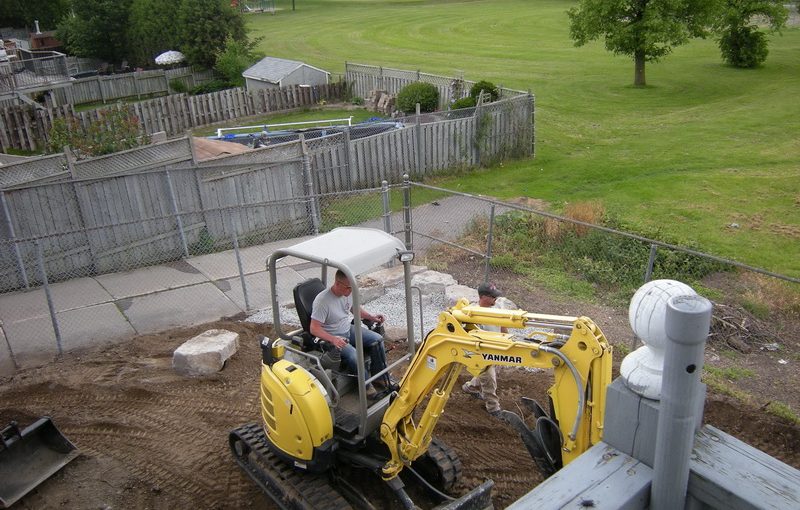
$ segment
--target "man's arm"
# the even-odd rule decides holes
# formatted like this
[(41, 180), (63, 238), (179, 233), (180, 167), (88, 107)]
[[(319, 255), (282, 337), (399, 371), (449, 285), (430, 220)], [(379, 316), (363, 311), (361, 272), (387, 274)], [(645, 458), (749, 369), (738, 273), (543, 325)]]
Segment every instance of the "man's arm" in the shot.
[(320, 321), (312, 318), (309, 329), (312, 335), (328, 342), (335, 346), (336, 348), (341, 349), (348, 344), (347, 340), (342, 337), (333, 335), (327, 332)]
[(382, 323), (385, 321), (385, 317), (381, 314), (377, 314), (373, 315), (368, 312), (362, 308), (360, 310), (360, 319), (364, 319), (375, 322)]

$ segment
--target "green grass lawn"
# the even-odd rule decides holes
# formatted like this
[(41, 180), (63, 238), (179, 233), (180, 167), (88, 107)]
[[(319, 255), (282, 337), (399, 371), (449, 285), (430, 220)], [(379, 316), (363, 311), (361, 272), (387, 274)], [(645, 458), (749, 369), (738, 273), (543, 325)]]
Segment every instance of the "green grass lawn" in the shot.
[(450, 75), (463, 73), (470, 80), (486, 79), (508, 87), (532, 91), (536, 98), (536, 157), (438, 181), (444, 187), (505, 198), (528, 195), (549, 201), (557, 211), (570, 201), (597, 200), (628, 225), (648, 231), (659, 230), (715, 254), (800, 278), (800, 28), (793, 27), (770, 37), (770, 53), (766, 64), (758, 70), (740, 70), (723, 65), (714, 40), (697, 40), (678, 48), (662, 62), (647, 64), (647, 88), (633, 88), (633, 63), (628, 57), (609, 54), (601, 42), (576, 49), (569, 38), (566, 10), (576, 2), (559, 0), (406, 1), (402, 0), (297, 1), (294, 13), (288, 0), (277, 0), (278, 13), (246, 16), (252, 36), (264, 36), (260, 49), (269, 55), (301, 60), (339, 74), (347, 61)]

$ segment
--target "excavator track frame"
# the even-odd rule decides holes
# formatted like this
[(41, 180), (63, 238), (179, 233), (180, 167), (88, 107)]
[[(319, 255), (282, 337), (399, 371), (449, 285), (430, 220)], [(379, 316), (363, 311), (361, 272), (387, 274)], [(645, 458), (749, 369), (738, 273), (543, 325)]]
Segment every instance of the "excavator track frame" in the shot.
[(269, 447), (268, 441), (261, 425), (257, 423), (250, 423), (233, 429), (229, 435), (229, 444), (236, 462), (282, 510), (346, 510), (352, 508), (345, 498), (330, 485), (327, 475), (317, 475), (300, 472), (278, 457)]

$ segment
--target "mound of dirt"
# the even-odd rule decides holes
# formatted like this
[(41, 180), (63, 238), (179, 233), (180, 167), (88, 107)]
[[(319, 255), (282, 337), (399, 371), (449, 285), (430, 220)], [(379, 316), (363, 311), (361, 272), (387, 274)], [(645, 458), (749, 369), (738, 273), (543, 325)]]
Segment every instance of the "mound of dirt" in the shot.
[[(81, 456), (16, 504), (19, 509), (70, 508), (276, 508), (232, 461), (226, 438), (230, 428), (258, 420), (259, 335), (271, 335), (270, 327), (232, 319), (156, 335), (145, 335), (113, 347), (65, 357), (45, 367), (23, 370), (0, 384), (0, 424), (14, 419), (24, 425), (43, 415), (51, 415), (59, 428), (82, 451)], [(464, 493), (489, 477), (495, 481), (494, 505), (501, 509), (524, 494), (543, 480), (513, 429), (486, 414), (480, 401), (455, 391), (437, 428), (437, 437), (455, 448), (463, 462), (464, 476), (456, 491)], [(800, 466), (800, 429), (756, 409), (711, 396), (706, 409), (707, 421), (795, 467)], [(184, 378), (171, 370), (172, 351), (188, 338), (213, 327), (240, 333), (240, 349), (219, 374), (204, 378)], [(511, 408), (522, 395), (544, 400), (545, 389), (553, 382), (550, 372), (533, 373), (519, 369), (499, 370), (499, 394), (504, 406)], [(392, 508), (391, 497), (378, 494), (380, 508)], [(391, 355), (405, 346), (402, 342), (392, 345)], [(378, 488), (378, 479), (364, 482)]]

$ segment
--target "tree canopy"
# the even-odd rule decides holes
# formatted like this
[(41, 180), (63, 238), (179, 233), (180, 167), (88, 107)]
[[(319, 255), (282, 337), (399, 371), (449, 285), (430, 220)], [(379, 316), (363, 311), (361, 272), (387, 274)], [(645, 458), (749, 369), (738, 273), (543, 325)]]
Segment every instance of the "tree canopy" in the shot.
[(152, 65), (154, 57), (166, 50), (179, 50), (185, 54), (188, 63), (209, 69), (214, 66), (218, 57), (224, 50), (229, 39), (245, 43), (247, 39), (244, 23), (241, 13), (231, 7), (229, 0), (63, 0), (68, 2), (72, 12), (58, 24), (58, 36), (71, 54), (84, 57), (92, 57), (116, 63), (126, 60), (138, 66)]
[(569, 10), (570, 34), (577, 47), (603, 37), (606, 49), (614, 53), (632, 56), (634, 61), (634, 85), (646, 86), (645, 63), (657, 61), (671, 53), (673, 47), (684, 44), (692, 37), (701, 37), (707, 35), (710, 18), (714, 10), (714, 2), (706, 0), (580, 0), (579, 5)]
[(719, 46), (724, 60), (733, 66), (749, 68), (758, 66), (765, 61), (768, 53), (766, 35), (757, 24), (759, 20), (766, 23), (772, 31), (778, 31), (785, 26), (788, 18), (788, 12), (782, 0), (719, 0), (719, 15), (714, 17), (713, 28), (718, 37)]
[(129, 10), (133, 0), (70, 0), (71, 14), (62, 20), (58, 27), (57, 34), (69, 52), (77, 56), (95, 58), (115, 63), (121, 62), (127, 58), (128, 50), (126, 36), (128, 24)]
[(32, 31), (34, 27), (34, 21), (38, 19), (41, 30), (50, 30), (55, 29), (56, 25), (69, 11), (70, 0), (3, 0), (3, 6), (0, 10), (0, 27), (26, 28)]

